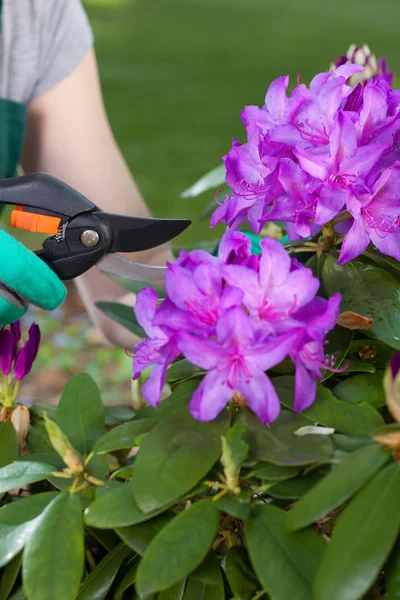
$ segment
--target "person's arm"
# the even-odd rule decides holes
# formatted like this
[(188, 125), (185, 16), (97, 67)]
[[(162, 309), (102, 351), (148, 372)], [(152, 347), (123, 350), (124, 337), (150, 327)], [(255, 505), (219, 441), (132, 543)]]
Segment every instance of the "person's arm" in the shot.
[[(114, 139), (104, 108), (99, 81), (94, 51), (90, 50), (76, 69), (51, 89), (29, 103), (27, 135), (21, 164), (26, 173), (42, 171), (57, 177), (75, 188), (104, 210), (134, 216), (149, 216), (149, 211), (131, 175)], [(111, 343), (131, 349), (138, 340), (134, 336), (102, 314), (94, 305), (98, 300), (117, 301), (134, 306), (134, 294), (129, 294), (95, 267), (75, 281), (92, 319)], [(169, 245), (147, 251), (124, 256), (138, 262), (161, 265), (174, 259)]]

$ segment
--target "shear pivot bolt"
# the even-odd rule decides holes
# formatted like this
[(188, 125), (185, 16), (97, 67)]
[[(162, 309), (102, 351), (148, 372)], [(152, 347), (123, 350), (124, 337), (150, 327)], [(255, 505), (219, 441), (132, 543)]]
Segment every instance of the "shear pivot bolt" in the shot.
[(84, 231), (83, 231), (80, 238), (83, 245), (87, 247), (92, 247), (96, 246), (99, 242), (99, 235), (96, 231), (92, 230), (86, 230)]

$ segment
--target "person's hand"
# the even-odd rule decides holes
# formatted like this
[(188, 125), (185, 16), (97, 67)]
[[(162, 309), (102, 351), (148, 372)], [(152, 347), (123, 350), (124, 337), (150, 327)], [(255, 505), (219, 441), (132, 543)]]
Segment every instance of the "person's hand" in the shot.
[(55, 274), (44, 262), (15, 239), (0, 229), (0, 325), (5, 325), (16, 321), (24, 315), (30, 303), (47, 310), (54, 310), (65, 300), (66, 290), (63, 284)]

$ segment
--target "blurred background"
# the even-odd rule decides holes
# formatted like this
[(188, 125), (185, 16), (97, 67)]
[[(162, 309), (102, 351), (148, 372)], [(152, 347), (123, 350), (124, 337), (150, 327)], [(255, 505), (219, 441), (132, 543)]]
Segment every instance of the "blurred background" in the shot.
[[(115, 136), (147, 202), (155, 216), (192, 218), (193, 224), (180, 239), (180, 244), (218, 238), (223, 230), (210, 230), (207, 221), (199, 222), (197, 216), (214, 195), (209, 192), (195, 199), (180, 199), (180, 193), (206, 172), (221, 163), (221, 157), (229, 149), (233, 135), (243, 142), (244, 132), (238, 114), (246, 104), (262, 105), (268, 84), (279, 75), (290, 74), (292, 86), (299, 72), (305, 84), (317, 72), (327, 70), (332, 62), (353, 43), (360, 45), (367, 43), (377, 56), (386, 56), (392, 69), (396, 70), (400, 62), (398, 35), (400, 4), (397, 0), (337, 0), (331, 3), (314, 0), (165, 0), (83, 0), (93, 29), (106, 108)], [(82, 370), (89, 372), (101, 387), (105, 401), (112, 403), (129, 403), (132, 360), (120, 350), (103, 347), (92, 330), (78, 298), (72, 291), (62, 309), (51, 315), (38, 311), (31, 315), (41, 324), (44, 340), (37, 365), (23, 392), (27, 399), (56, 402), (65, 384), (73, 373)]]

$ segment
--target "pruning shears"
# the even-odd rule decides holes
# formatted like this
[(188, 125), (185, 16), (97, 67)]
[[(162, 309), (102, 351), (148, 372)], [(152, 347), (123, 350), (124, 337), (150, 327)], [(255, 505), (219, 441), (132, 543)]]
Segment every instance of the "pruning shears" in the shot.
[(171, 240), (185, 230), (192, 222), (184, 219), (165, 219), (132, 217), (105, 212), (73, 188), (54, 177), (41, 173), (0, 180), (0, 204), (15, 205), (10, 221), (10, 225), (19, 229), (50, 235), (44, 242), (41, 250), (35, 252), (56, 274), (63, 281), (70, 280), (82, 274), (95, 265), (105, 272), (127, 279), (142, 281), (154, 281), (162, 278), (166, 269), (162, 266), (149, 266), (127, 260), (117, 254), (119, 252), (136, 252), (153, 248)]

